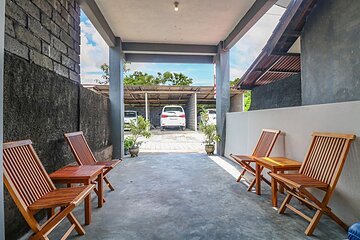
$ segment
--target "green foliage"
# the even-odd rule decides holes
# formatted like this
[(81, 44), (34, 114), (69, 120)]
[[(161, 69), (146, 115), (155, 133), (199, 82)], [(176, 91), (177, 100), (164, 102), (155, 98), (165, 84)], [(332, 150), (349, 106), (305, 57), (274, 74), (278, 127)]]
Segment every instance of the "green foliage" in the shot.
[(129, 126), (131, 135), (131, 136), (126, 138), (128, 138), (128, 143), (127, 143), (129, 148), (128, 149), (139, 147), (142, 143), (141, 141), (138, 141), (139, 137), (143, 137), (148, 138), (151, 136), (150, 127), (150, 122), (149, 120), (145, 120), (144, 117), (140, 116), (137, 119), (137, 121), (134, 120), (130, 122)]
[(240, 79), (241, 78), (237, 78), (231, 81), (230, 82), (230, 87), (234, 87), (235, 86), (239, 83)]
[(244, 109), (245, 113), (247, 111), (249, 111), (251, 104), (251, 91), (246, 91), (244, 94)]
[(216, 134), (216, 125), (212, 124), (209, 124), (209, 117), (207, 112), (202, 112), (201, 114), (200, 129), (204, 134), (205, 135), (205, 139), (204, 143), (207, 145), (214, 145), (216, 141), (217, 142), (221, 141), (221, 137), (220, 136)]
[(135, 140), (133, 136), (127, 136), (124, 141), (124, 146), (125, 150), (129, 150), (133, 146), (135, 145)]
[(134, 73), (129, 75), (125, 76), (124, 80), (124, 84), (127, 85), (157, 85), (162, 84), (164, 83), (163, 79), (159, 77), (160, 74), (158, 73), (158, 77), (155, 78), (154, 76), (140, 71), (135, 71)]
[[(135, 71), (135, 72), (124, 77), (124, 85), (162, 85), (185, 86), (189, 86), (193, 83), (193, 79), (187, 76), (182, 73), (174, 73), (168, 72), (162, 73), (158, 72), (156, 77), (147, 73), (144, 73), (140, 71)], [(102, 80), (96, 80), (97, 83), (102, 84), (109, 84), (109, 68), (108, 64), (104, 63), (100, 67), (103, 72)], [(125, 62), (123, 69), (125, 73), (129, 71), (127, 64), (130, 63)]]
[[(98, 80), (94, 80), (99, 84), (108, 84), (109, 82), (109, 65), (105, 63), (100, 66), (100, 67), (103, 72), (102, 76), (102, 80), (96, 79)], [(123, 69), (123, 70), (125, 73), (129, 71), (130, 70), (128, 66), (128, 64), (132, 64), (129, 62), (125, 62), (124, 60)]]
[(182, 73), (176, 73), (166, 72), (162, 75), (162, 78), (165, 82), (166, 84), (176, 86), (188, 86), (192, 84), (193, 83), (193, 79), (188, 77)]
[(97, 80), (95, 81), (99, 84), (108, 84), (109, 82), (109, 66), (105, 63), (100, 66), (100, 67), (103, 72), (102, 79), (103, 80)]
[(199, 114), (200, 112), (200, 115), (205, 112), (206, 112), (206, 108), (204, 104), (198, 104), (197, 106), (197, 110)]

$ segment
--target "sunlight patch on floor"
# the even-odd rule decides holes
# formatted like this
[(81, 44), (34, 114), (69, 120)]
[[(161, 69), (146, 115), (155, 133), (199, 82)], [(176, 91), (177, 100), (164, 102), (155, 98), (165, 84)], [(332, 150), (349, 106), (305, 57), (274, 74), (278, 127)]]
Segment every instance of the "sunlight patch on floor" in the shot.
[(218, 156), (208, 156), (209, 158), (217, 164), (231, 175), (237, 180), (240, 175), (239, 171), (233, 166), (227, 162), (227, 161), (222, 158)]

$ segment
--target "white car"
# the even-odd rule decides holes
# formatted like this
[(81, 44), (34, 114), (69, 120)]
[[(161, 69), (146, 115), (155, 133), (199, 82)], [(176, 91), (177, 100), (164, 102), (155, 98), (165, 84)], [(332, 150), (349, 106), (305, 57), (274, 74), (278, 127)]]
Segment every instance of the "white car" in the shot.
[(135, 121), (136, 125), (137, 123), (137, 118), (138, 116), (136, 111), (126, 110), (124, 113), (124, 130), (130, 130), (129, 125), (131, 121)]
[(185, 130), (186, 126), (186, 118), (184, 110), (181, 106), (175, 105), (171, 105), (167, 106), (164, 106), (161, 115), (160, 122), (161, 130), (163, 130), (168, 127), (178, 127), (182, 129), (183, 130)]
[(216, 109), (208, 109), (207, 111), (209, 118), (208, 123), (211, 124), (216, 125)]

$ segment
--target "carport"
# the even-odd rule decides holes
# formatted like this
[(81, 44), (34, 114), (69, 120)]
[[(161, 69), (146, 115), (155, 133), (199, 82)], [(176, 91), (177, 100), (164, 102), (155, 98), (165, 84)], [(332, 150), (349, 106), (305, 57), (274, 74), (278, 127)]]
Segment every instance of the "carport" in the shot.
[(216, 100), (217, 118), (217, 131), (223, 140), (218, 144), (217, 151), (220, 156), (224, 154), (226, 134), (225, 129), (225, 115), (230, 109), (230, 70), (229, 51), (243, 35), (275, 4), (276, 0), (254, 0), (238, 1), (234, 0), (224, 1), (211, 0), (206, 2), (198, 0), (190, 1), (181, 1), (176, 10), (173, 1), (139, 1), (91, 0), (79, 0), (82, 11), (83, 10), (110, 48), (109, 55), (110, 79), (111, 126), (113, 149), (113, 158), (120, 158), (123, 154), (123, 145), (124, 135), (123, 129), (124, 99), (123, 60), (131, 62), (183, 63), (216, 64), (216, 78), (217, 96)]
[[(143, 115), (148, 120), (150, 120), (152, 125), (158, 126), (160, 121), (160, 114), (164, 105), (182, 105), (186, 113), (187, 127), (192, 130), (197, 131), (197, 113), (198, 111), (197, 106), (200, 104), (204, 105), (209, 108), (216, 108), (216, 97), (214, 86), (179, 86), (157, 85), (142, 86), (130, 85), (124, 85), (124, 98), (125, 110), (133, 110), (137, 111), (139, 115)], [(230, 92), (230, 111), (235, 112), (239, 112), (243, 111), (243, 90), (231, 89)], [(106, 96), (109, 96), (109, 85), (94, 85), (84, 84), (83, 86)]]

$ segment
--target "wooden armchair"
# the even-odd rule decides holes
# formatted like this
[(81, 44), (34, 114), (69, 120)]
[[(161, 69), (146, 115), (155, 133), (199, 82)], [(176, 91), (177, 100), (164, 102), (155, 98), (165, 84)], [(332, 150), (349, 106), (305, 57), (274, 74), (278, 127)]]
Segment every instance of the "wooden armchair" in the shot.
[(82, 131), (79, 132), (67, 133), (64, 136), (69, 145), (74, 156), (76, 160), (79, 165), (103, 165), (105, 166), (105, 170), (103, 174), (104, 176), (103, 178), (110, 190), (114, 191), (114, 189), (112, 185), (107, 178), (106, 175), (108, 173), (122, 161), (123, 160), (102, 161), (98, 162), (94, 156), (84, 136)]
[[(237, 180), (238, 183), (242, 178), (249, 183), (248, 192), (255, 186), (256, 181), (255, 177), (251, 182), (245, 178), (245, 173), (247, 172), (255, 176), (257, 171), (250, 164), (256, 162), (255, 157), (268, 157), (270, 154), (281, 131), (279, 130), (263, 129), (257, 144), (252, 154), (253, 155), (238, 155), (230, 154), (230, 155), (234, 161), (241, 166), (243, 170)], [(265, 178), (261, 175), (261, 179), (269, 185), (271, 186), (271, 183)]]
[[(85, 186), (62, 189), (57, 189), (52, 182), (45, 170), (32, 146), (32, 142), (28, 140), (6, 143), (5, 142), (3, 152), (4, 178), (4, 183), (16, 205), (34, 233), (31, 239), (48, 239), (47, 235), (66, 217), (72, 225), (64, 235), (62, 239), (66, 239), (73, 229), (77, 231), (79, 235), (84, 235), (85, 231), (72, 213), (73, 209), (81, 203), (91, 192), (94, 188), (94, 185)], [(49, 219), (42, 225), (35, 219), (34, 214), (43, 209), (47, 209), (49, 213)], [(61, 210), (54, 211), (58, 206)]]
[[(312, 133), (312, 142), (307, 154), (298, 174), (277, 174), (271, 173), (269, 174), (287, 190), (287, 195), (279, 209), (279, 213), (283, 214), (287, 207), (288, 208), (310, 222), (305, 232), (306, 235), (312, 235), (323, 213), (327, 214), (331, 218), (341, 226), (347, 230), (347, 225), (340, 220), (331, 210), (328, 205), (339, 178), (349, 150), (351, 142), (355, 139), (355, 135), (347, 134), (323, 133)], [(310, 208), (316, 209), (316, 214), (311, 218), (289, 204), (293, 196)], [(320, 200), (311, 193), (308, 189), (318, 189), (324, 192), (322, 199)]]

